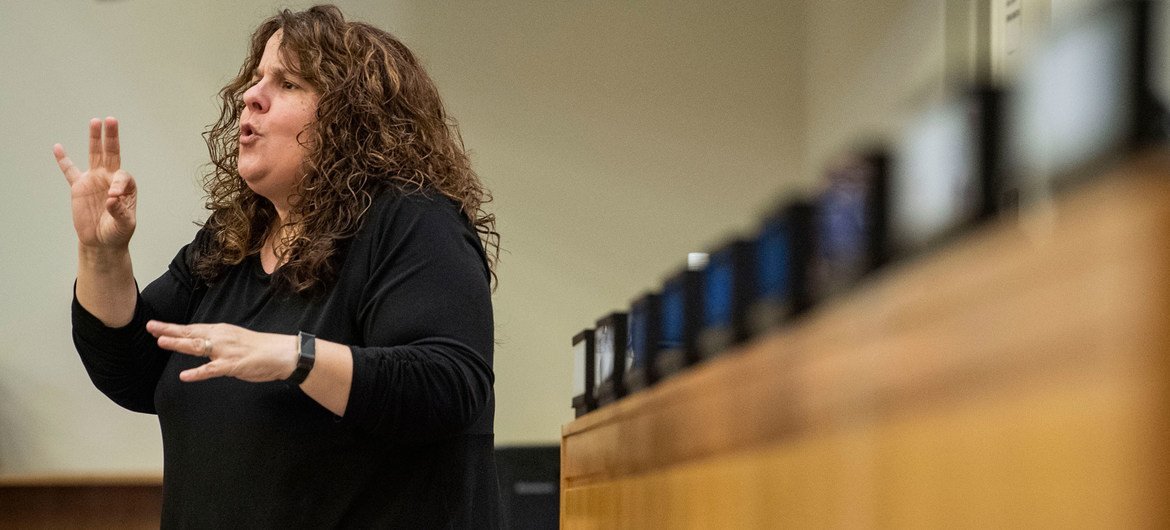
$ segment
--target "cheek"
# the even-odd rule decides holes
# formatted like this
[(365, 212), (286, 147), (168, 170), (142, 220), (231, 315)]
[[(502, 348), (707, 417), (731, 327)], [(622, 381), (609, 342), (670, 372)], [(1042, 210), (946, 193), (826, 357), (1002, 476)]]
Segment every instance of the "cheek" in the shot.
[(307, 151), (313, 144), (313, 131), (312, 126), (315, 120), (315, 113), (310, 112), (303, 115), (299, 121), (297, 138), (298, 144)]
[(315, 121), (317, 117), (316, 114), (318, 109), (317, 98), (316, 97), (304, 102), (301, 108), (301, 118), (303, 126), (307, 128), (311, 124)]
[(310, 130), (306, 128), (302, 128), (297, 137), (293, 140), (291, 148), (295, 149), (302, 154), (307, 154), (312, 146), (313, 144), (313, 139)]

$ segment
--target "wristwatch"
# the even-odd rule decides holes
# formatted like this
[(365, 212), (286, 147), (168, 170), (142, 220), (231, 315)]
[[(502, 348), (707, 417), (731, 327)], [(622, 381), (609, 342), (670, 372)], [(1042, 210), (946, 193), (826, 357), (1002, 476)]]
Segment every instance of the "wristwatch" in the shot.
[(297, 351), (298, 356), (297, 365), (294, 371), (285, 381), (292, 384), (299, 385), (305, 381), (313, 367), (315, 362), (315, 336), (302, 331), (298, 332)]

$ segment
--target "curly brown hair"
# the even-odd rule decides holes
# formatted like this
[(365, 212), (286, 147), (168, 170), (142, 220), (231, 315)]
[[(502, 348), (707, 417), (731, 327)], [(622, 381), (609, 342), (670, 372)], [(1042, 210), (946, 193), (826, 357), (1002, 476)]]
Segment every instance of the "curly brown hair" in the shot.
[[(282, 234), (278, 246), (285, 260), (274, 276), (276, 282), (298, 293), (329, 286), (337, 276), (339, 245), (356, 233), (377, 192), (390, 186), (402, 193), (437, 192), (455, 201), (479, 233), (494, 283), (500, 236), (495, 229), (495, 216), (482, 209), (492, 198), (472, 168), (456, 123), (447, 115), (435, 85), (410, 50), (391, 34), (364, 23), (346, 21), (338, 7), (323, 4), (298, 13), (284, 10), (262, 23), (252, 36), (250, 52), (237, 77), (220, 90), (221, 115), (204, 135), (211, 157), (211, 168), (203, 183), (211, 213), (204, 226), (212, 235), (195, 257), (195, 272), (206, 281), (213, 281), (228, 268), (259, 252), (268, 236)], [(273, 204), (251, 190), (237, 172), (239, 121), (244, 106), (243, 93), (249, 88), (270, 36), (281, 30), (280, 55), (287, 68), (320, 92), (315, 121), (301, 134), (308, 151), (303, 174), (289, 203), (289, 216), (280, 227)]]

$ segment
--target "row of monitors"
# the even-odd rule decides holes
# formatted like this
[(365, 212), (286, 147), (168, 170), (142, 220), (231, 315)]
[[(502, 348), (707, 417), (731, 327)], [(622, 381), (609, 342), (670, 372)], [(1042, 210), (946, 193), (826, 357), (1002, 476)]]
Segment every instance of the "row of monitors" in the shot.
[(1151, 89), (1149, 47), (1153, 2), (1146, 0), (1106, 2), (1090, 15), (1055, 34), (1028, 64), (1012, 92), (978, 87), (918, 115), (892, 149), (876, 148), (852, 153), (832, 163), (826, 172), (824, 189), (812, 199), (791, 199), (777, 208), (750, 237), (732, 241), (711, 252), (706, 266), (689, 268), (667, 278), (659, 292), (643, 295), (626, 312), (611, 313), (574, 337), (574, 407), (579, 415), (679, 372), (789, 320), (852, 287), (883, 265), (935, 248), (988, 219), (1042, 201), (1107, 162), (1163, 139), (1167, 116)]

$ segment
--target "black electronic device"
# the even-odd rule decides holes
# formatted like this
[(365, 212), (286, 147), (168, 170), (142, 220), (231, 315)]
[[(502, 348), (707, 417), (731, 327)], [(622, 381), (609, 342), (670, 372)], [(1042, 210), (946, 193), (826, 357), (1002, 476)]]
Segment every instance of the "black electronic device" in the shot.
[(577, 418), (592, 410), (597, 406), (594, 394), (595, 358), (594, 329), (585, 329), (572, 338), (573, 356), (573, 393), (572, 404)]
[(661, 339), (659, 351), (655, 357), (655, 369), (660, 379), (672, 376), (684, 371), (701, 360), (697, 345), (701, 306), (701, 267), (691, 266), (667, 279), (663, 284), (660, 297)]
[(502, 528), (513, 530), (556, 530), (559, 523), (559, 484), (560, 450), (559, 445), (549, 445), (498, 447), (494, 451), (499, 485)]
[(997, 160), (1002, 156), (998, 144), (1000, 137), (1000, 95), (997, 90), (986, 87), (972, 89), (924, 111), (907, 126), (896, 148), (890, 180), (890, 251), (895, 256), (907, 256), (941, 243), (994, 215), (1003, 192)]
[(755, 272), (754, 291), (750, 299), (749, 325), (753, 333), (759, 333), (771, 328), (807, 310), (812, 303), (809, 275), (812, 257), (813, 207), (807, 200), (795, 199), (785, 203), (766, 217), (755, 239), (753, 259)]
[(699, 354), (705, 359), (717, 356), (728, 348), (741, 343), (749, 337), (748, 308), (754, 288), (755, 274), (752, 243), (746, 240), (736, 239), (709, 253), (707, 263), (701, 275), (701, 310), (699, 319), (700, 329), (697, 345)]
[(1081, 17), (1056, 28), (1037, 48), (1037, 53), (1024, 61), (1008, 111), (1007, 172), (1010, 180), (1006, 201), (1018, 201), (1023, 205), (1046, 200), (1062, 188), (1081, 180), (1087, 175), (1101, 174), (1102, 166), (1165, 137), (1166, 112), (1153, 93), (1151, 69), (1152, 2), (1147, 0), (1104, 1)]
[(888, 260), (888, 156), (884, 150), (876, 149), (849, 154), (839, 159), (827, 169), (825, 186), (817, 201), (814, 213), (814, 248), (812, 275), (814, 298), (818, 300), (836, 295), (852, 287), (864, 277), (884, 265)]
[(594, 380), (595, 386), (594, 396), (599, 407), (615, 401), (625, 395), (624, 379), (627, 338), (627, 313), (614, 312), (597, 321), (594, 333), (595, 361), (596, 371)]
[(628, 313), (628, 344), (626, 350), (626, 363), (625, 384), (627, 392), (633, 392), (653, 385), (657, 379), (657, 373), (655, 369), (655, 361), (661, 342), (660, 296), (656, 293), (647, 293), (633, 302)]

